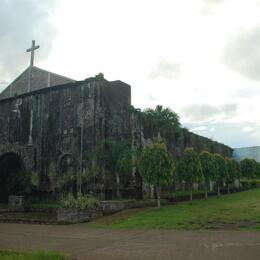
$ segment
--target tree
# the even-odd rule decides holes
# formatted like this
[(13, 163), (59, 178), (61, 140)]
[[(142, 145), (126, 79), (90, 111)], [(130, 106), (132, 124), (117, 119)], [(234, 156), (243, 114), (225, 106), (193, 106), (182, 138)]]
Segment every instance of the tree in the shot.
[(214, 180), (215, 176), (215, 172), (216, 172), (214, 167), (215, 167), (213, 155), (207, 151), (202, 151), (199, 156), (200, 161), (204, 178), (205, 190), (205, 199), (207, 199), (207, 193), (210, 181)]
[(226, 180), (227, 176), (227, 171), (226, 162), (224, 158), (219, 154), (214, 154), (214, 160), (216, 173), (215, 171), (215, 180), (217, 184), (217, 191), (219, 197), (220, 195), (220, 188)]
[(239, 190), (240, 188), (240, 181), (242, 174), (240, 165), (237, 161), (233, 161), (235, 162), (235, 174), (237, 181), (238, 179), (239, 185)]
[(158, 137), (156, 136), (160, 135), (164, 138), (168, 138), (169, 139), (173, 137), (174, 135), (178, 135), (180, 130), (180, 126), (179, 117), (176, 113), (169, 108), (163, 108), (163, 106), (159, 105), (157, 105), (155, 109), (153, 109), (149, 108), (144, 110), (142, 114), (142, 122), (144, 130), (145, 135), (146, 135), (153, 139)]
[(256, 162), (256, 170), (255, 174), (257, 178), (260, 178), (260, 163)]
[(250, 179), (255, 178), (256, 174), (256, 162), (255, 160), (246, 158), (247, 159), (243, 159), (240, 163), (242, 174), (243, 177), (246, 177)]
[(150, 145), (145, 147), (141, 154), (138, 166), (141, 176), (150, 184), (156, 186), (157, 192), (157, 207), (160, 208), (160, 199), (161, 185), (168, 184), (172, 182), (173, 170), (174, 169), (173, 165), (173, 161), (171, 157), (168, 153), (164, 144), (155, 143), (154, 145)]
[(228, 189), (228, 193), (230, 193), (230, 184), (234, 183), (234, 182), (237, 177), (237, 165), (235, 160), (230, 158), (226, 158), (225, 161), (226, 159), (227, 175), (226, 181)]
[[(56, 187), (58, 190), (63, 192), (64, 193), (72, 193), (73, 191), (73, 185), (76, 179), (75, 173), (73, 167), (68, 167), (66, 171), (62, 175), (58, 176), (57, 174), (55, 178), (55, 170), (53, 173), (52, 177), (54, 181), (54, 192)], [(56, 182), (55, 180), (56, 177)]]
[(193, 184), (196, 183), (201, 183), (204, 179), (201, 164), (199, 159), (199, 155), (195, 152), (193, 148), (186, 148), (183, 155), (177, 165), (177, 170), (178, 176), (180, 179), (185, 181), (185, 183), (189, 185), (190, 189), (190, 201), (192, 201), (193, 197), (192, 190), (193, 192)]
[(40, 176), (38, 172), (36, 171), (32, 171), (31, 174), (31, 186), (35, 189), (37, 190), (39, 188), (40, 184)]
[(120, 178), (122, 174), (127, 175), (125, 174), (130, 174), (132, 170), (133, 161), (132, 160), (132, 151), (130, 147), (126, 144), (122, 142), (118, 142), (111, 140), (105, 140), (102, 144), (101, 146), (96, 153), (97, 160), (108, 170), (111, 174), (115, 176), (116, 182), (116, 194), (117, 198), (121, 198), (120, 187)]

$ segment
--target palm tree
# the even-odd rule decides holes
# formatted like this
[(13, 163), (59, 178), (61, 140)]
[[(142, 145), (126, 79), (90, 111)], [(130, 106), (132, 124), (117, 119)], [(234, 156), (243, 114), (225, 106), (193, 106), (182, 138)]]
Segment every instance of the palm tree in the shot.
[(173, 111), (169, 108), (164, 108), (160, 105), (157, 105), (155, 109), (153, 109), (149, 108), (144, 110), (142, 114), (142, 121), (144, 129), (144, 134), (149, 137), (153, 139), (157, 138), (158, 136), (162, 136), (163, 138), (170, 139), (174, 138), (175, 136), (179, 134), (181, 124), (180, 124), (179, 120), (179, 116)]

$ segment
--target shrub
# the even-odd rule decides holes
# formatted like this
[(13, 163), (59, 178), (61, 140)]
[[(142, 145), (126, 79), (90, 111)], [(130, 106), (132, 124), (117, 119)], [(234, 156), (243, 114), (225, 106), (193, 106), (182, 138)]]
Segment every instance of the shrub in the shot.
[(76, 208), (76, 205), (74, 196), (70, 193), (67, 196), (67, 197), (61, 199), (61, 201), (62, 207), (67, 208)]
[(90, 209), (95, 210), (100, 208), (100, 203), (97, 199), (92, 196), (88, 195), (82, 195), (80, 192), (76, 198), (71, 194), (67, 194), (69, 195), (61, 201), (63, 209), (64, 208), (74, 208), (83, 210), (86, 209)]
[(240, 182), (242, 186), (243, 189), (251, 189), (255, 188), (260, 187), (260, 180), (256, 179), (246, 180), (245, 178), (244, 180), (240, 180), (242, 181)]

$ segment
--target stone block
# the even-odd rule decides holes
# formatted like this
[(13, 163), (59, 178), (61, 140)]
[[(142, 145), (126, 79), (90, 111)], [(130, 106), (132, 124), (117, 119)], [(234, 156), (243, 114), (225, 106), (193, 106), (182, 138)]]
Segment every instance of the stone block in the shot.
[(8, 209), (11, 211), (24, 211), (25, 209), (25, 200), (24, 196), (16, 196), (12, 195), (14, 196), (9, 196), (8, 199)]

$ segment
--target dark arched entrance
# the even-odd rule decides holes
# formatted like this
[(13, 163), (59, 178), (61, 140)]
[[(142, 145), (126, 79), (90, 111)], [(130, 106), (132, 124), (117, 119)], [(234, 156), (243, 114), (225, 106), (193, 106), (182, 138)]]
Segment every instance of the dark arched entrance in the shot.
[(58, 175), (61, 180), (62, 178), (63, 187), (61, 187), (63, 192), (70, 192), (76, 194), (77, 190), (77, 163), (74, 157), (70, 154), (64, 154), (59, 158), (58, 163)]
[(7, 153), (1, 156), (0, 157), (0, 203), (6, 203), (8, 200), (8, 196), (11, 195), (17, 195), (24, 194), (29, 187), (30, 183), (30, 175), (27, 173), (22, 160), (16, 153)]
[(71, 172), (71, 174), (76, 174), (77, 164), (74, 158), (71, 154), (64, 154), (60, 159), (58, 165), (59, 171), (59, 175), (63, 175), (67, 173), (67, 172)]

